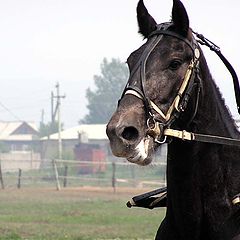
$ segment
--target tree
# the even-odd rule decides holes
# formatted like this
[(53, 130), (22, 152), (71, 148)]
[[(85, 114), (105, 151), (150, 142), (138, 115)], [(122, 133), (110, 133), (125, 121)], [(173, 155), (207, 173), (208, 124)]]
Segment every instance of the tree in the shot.
[(46, 124), (42, 122), (40, 122), (39, 133), (40, 137), (48, 136), (54, 133), (58, 132), (58, 122), (54, 121), (55, 122), (49, 122)]
[(128, 78), (128, 71), (127, 66), (118, 59), (113, 58), (110, 63), (106, 58), (104, 58), (101, 67), (101, 76), (94, 75), (95, 90), (87, 89), (86, 93), (86, 97), (88, 101), (87, 107), (90, 112), (79, 122), (81, 123), (94, 124), (99, 123), (97, 124), (102, 124), (107, 123), (111, 116), (114, 111), (115, 111), (117, 102), (120, 97)]

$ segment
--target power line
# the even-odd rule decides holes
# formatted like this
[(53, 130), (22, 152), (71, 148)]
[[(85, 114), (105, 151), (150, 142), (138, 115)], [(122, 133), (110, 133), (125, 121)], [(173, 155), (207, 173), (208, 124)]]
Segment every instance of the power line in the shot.
[[(36, 109), (36, 104), (34, 105), (22, 105), (10, 108), (12, 109), (10, 110), (17, 110), (28, 109), (32, 109), (32, 108)], [(42, 98), (41, 103), (46, 102), (50, 101), (49, 100), (49, 98), (47, 99), (43, 99)], [(40, 102), (39, 100), (38, 102), (34, 101), (39, 104)], [(3, 110), (0, 110), (1, 113)]]
[(0, 104), (2, 107), (4, 109), (17, 120), (20, 121), (22, 120), (17, 116), (8, 108), (2, 103), (0, 101)]

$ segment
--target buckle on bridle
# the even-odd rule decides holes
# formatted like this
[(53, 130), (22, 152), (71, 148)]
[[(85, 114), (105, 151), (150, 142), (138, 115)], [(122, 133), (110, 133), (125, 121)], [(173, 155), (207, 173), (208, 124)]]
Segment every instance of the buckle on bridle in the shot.
[[(152, 114), (150, 118), (148, 118), (147, 123), (148, 130), (147, 131), (147, 135), (153, 138), (155, 143), (162, 144), (166, 142), (167, 137), (165, 136), (163, 136), (163, 130), (164, 124), (157, 121), (155, 119), (153, 115)], [(162, 136), (163, 138), (161, 141)]]

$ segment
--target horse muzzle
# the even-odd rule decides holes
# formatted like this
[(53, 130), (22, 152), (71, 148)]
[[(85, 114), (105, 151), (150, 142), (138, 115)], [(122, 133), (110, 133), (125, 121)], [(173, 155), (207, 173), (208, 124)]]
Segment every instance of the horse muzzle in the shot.
[(146, 136), (146, 129), (141, 128), (144, 126), (138, 126), (135, 119), (135, 125), (132, 121), (131, 124), (124, 122), (122, 125), (118, 120), (117, 124), (114, 119), (107, 125), (106, 133), (110, 141), (110, 145), (113, 155), (120, 157), (126, 158), (130, 162), (135, 163), (139, 165), (148, 165), (151, 161), (151, 155), (153, 148), (153, 143), (154, 145), (153, 139), (148, 133)]

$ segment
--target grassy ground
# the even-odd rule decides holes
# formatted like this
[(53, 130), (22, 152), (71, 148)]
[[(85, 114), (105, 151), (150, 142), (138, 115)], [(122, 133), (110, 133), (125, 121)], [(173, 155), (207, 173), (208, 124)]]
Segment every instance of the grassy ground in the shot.
[(136, 208), (128, 209), (124, 204), (133, 196), (140, 192), (135, 189), (118, 189), (117, 193), (113, 193), (111, 189), (104, 189), (92, 188), (90, 189), (82, 188), (70, 189), (58, 191), (51, 189), (24, 189), (18, 190), (14, 189), (0, 190), (0, 240), (24, 240), (61, 240), (66, 239), (79, 240), (102, 239), (153, 239), (164, 214), (164, 210), (157, 209), (153, 210), (141, 209)]

